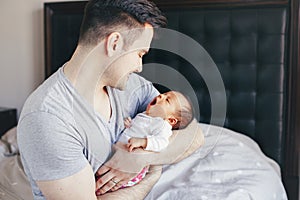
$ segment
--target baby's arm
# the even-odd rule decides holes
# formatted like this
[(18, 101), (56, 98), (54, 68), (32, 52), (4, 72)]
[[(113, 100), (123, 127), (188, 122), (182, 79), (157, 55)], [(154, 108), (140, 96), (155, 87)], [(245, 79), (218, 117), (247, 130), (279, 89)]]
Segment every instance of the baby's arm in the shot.
[[(133, 137), (128, 140), (128, 142), (127, 147), (129, 152), (133, 151), (133, 149), (138, 148), (146, 148), (147, 144), (147, 139), (145, 138), (137, 138)], [(132, 119), (129, 117), (128, 117), (124, 119), (124, 124), (125, 128), (129, 128), (131, 127)]]
[(153, 131), (152, 135), (151, 135), (146, 138), (139, 138), (133, 137), (128, 140), (128, 145), (127, 143), (128, 150), (130, 153), (133, 149), (142, 147), (145, 150), (150, 151), (159, 152), (167, 147), (169, 143), (169, 139), (172, 134), (172, 133), (171, 129), (166, 128), (162, 128), (164, 129), (154, 130)]
[[(126, 141), (127, 143), (126, 147), (127, 145), (128, 152), (132, 152), (134, 149), (139, 148), (143, 148), (144, 150), (158, 152), (167, 147), (169, 142), (169, 138), (172, 134), (171, 126), (167, 125), (166, 126), (167, 121), (162, 121), (158, 123), (162, 125), (158, 127), (153, 126), (156, 127), (150, 131), (152, 132), (145, 138), (139, 137), (132, 137)], [(126, 128), (130, 128), (131, 126), (132, 121), (130, 117), (124, 119), (124, 125)]]
[(124, 124), (125, 128), (129, 128), (131, 125), (132, 119), (129, 117), (128, 117), (124, 119)]

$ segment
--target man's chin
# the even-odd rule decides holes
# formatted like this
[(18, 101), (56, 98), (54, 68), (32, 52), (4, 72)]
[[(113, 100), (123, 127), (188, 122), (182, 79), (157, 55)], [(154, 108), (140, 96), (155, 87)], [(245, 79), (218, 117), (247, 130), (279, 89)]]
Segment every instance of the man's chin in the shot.
[(118, 81), (115, 85), (116, 86), (112, 86), (113, 88), (123, 91), (126, 89), (127, 85), (127, 84), (129, 77), (125, 78), (123, 78)]
[(126, 88), (126, 84), (121, 84), (123, 85), (118, 85), (113, 88), (117, 89), (121, 91), (124, 91)]

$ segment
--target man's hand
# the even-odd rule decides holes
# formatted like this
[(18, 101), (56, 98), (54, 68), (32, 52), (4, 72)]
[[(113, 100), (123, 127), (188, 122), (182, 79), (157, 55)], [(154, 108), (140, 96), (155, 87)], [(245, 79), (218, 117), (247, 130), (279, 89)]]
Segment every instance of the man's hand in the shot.
[(129, 152), (131, 152), (134, 150), (132, 149), (143, 147), (141, 148), (145, 149), (147, 145), (147, 138), (130, 138), (128, 141), (127, 147)]
[(123, 189), (117, 190), (118, 191), (106, 193), (100, 196), (98, 196), (98, 200), (120, 200), (118, 199), (127, 200), (141, 200), (145, 198), (145, 197), (149, 192), (152, 188), (153, 186), (158, 180), (161, 174), (162, 168), (161, 166), (150, 166), (150, 167), (149, 171), (145, 177), (141, 182), (137, 184), (132, 187), (127, 187)]
[[(96, 191), (100, 188), (105, 192), (109, 190), (113, 187), (110, 180), (113, 179), (116, 183), (116, 180), (126, 182), (128, 181), (138, 173), (146, 166), (151, 165), (156, 165), (169, 164), (173, 163), (178, 162), (191, 154), (197, 149), (204, 143), (204, 137), (202, 132), (196, 120), (193, 120), (190, 125), (184, 129), (175, 131), (173, 131), (173, 135), (171, 136), (170, 143), (166, 149), (159, 153), (155, 152), (146, 151), (140, 148), (136, 149), (132, 152), (128, 152), (126, 144), (118, 142), (115, 146), (116, 151), (111, 159), (100, 168), (96, 174), (97, 175), (102, 177), (96, 181)], [(104, 191), (102, 187), (108, 184)], [(118, 188), (119, 185), (116, 184)]]
[(99, 169), (96, 174), (101, 177), (97, 180), (96, 181), (96, 195), (100, 195), (105, 193), (109, 191), (115, 191), (117, 190), (133, 178), (137, 175), (137, 173), (133, 173), (121, 171), (110, 167), (109, 168), (106, 164), (100, 168)]
[(138, 153), (132, 152), (128, 152), (126, 144), (118, 142), (114, 147), (115, 152), (112, 158), (97, 170), (96, 175), (97, 178), (96, 183), (96, 194), (98, 195), (103, 194), (110, 190), (116, 190), (123, 186), (122, 185), (126, 183), (137, 175), (144, 167), (149, 165), (148, 160), (145, 156), (150, 153), (143, 151)]

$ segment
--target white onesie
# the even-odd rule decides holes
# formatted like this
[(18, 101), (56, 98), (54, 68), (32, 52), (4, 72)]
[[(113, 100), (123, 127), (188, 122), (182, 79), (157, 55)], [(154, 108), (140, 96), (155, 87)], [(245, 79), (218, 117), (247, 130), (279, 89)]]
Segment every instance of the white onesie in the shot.
[(147, 138), (147, 145), (145, 149), (146, 150), (158, 152), (167, 147), (169, 143), (169, 138), (172, 134), (172, 126), (166, 121), (160, 117), (153, 117), (149, 116), (144, 113), (139, 113), (132, 121), (130, 127), (125, 129), (123, 133), (121, 135), (119, 139), (119, 141), (127, 144), (129, 139), (133, 137), (140, 138)]

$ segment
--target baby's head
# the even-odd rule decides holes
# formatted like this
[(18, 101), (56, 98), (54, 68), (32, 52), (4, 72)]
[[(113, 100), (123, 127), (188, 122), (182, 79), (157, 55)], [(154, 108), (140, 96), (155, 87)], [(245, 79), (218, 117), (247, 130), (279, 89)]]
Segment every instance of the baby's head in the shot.
[(175, 91), (170, 91), (159, 95), (152, 100), (148, 105), (145, 113), (153, 117), (160, 117), (167, 121), (171, 125), (173, 130), (176, 129), (180, 129), (184, 128), (193, 120), (194, 116), (192, 106), (189, 100), (182, 93)]

